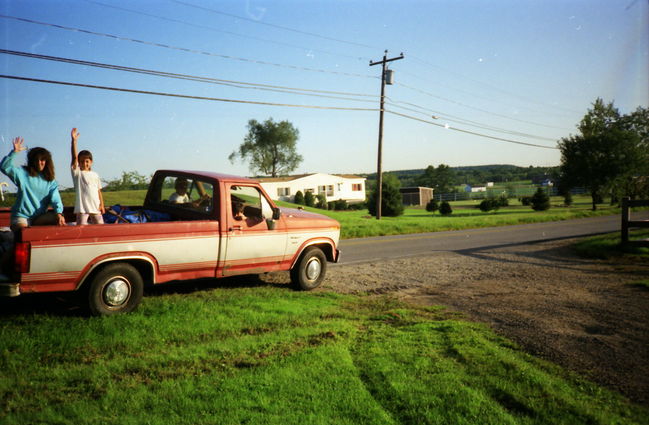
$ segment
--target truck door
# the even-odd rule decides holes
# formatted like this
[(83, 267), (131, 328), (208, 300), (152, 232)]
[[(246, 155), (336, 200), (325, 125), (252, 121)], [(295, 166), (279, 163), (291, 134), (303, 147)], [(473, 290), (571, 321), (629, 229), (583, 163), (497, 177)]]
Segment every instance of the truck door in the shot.
[(239, 274), (268, 272), (282, 269), (282, 262), (291, 260), (285, 258), (287, 239), (287, 232), (282, 220), (274, 220), (271, 205), (260, 190), (256, 187), (236, 184), (227, 185), (224, 200), (229, 203), (223, 218), (227, 223), (226, 229), (227, 235), (225, 239), (227, 244), (223, 272), (224, 276)]

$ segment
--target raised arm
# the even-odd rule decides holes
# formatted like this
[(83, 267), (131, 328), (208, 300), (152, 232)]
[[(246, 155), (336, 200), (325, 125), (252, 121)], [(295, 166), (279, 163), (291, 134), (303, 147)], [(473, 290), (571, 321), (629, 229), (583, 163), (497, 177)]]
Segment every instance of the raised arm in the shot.
[(71, 131), (71, 167), (74, 168), (78, 168), (77, 151), (77, 140), (80, 134), (75, 127)]

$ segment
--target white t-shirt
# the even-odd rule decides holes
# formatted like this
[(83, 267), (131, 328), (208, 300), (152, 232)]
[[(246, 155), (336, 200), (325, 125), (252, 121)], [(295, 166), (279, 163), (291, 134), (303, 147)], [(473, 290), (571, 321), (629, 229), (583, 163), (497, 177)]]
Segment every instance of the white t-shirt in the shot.
[(188, 194), (181, 195), (175, 192), (169, 197), (169, 201), (173, 203), (181, 204), (188, 203), (190, 202)]
[(101, 188), (101, 183), (100, 178), (96, 172), (92, 171), (81, 171), (78, 167), (71, 169), (75, 192), (75, 201), (74, 214), (99, 214), (101, 202), (99, 196), (99, 191)]

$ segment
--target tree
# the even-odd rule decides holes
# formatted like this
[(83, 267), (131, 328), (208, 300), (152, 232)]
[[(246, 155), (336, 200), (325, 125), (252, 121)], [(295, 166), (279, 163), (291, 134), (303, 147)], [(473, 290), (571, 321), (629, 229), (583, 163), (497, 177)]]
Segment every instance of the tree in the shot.
[(452, 214), (453, 210), (448, 201), (443, 201), (440, 206), (440, 214), (446, 216)]
[(306, 206), (313, 207), (315, 204), (315, 198), (312, 192), (308, 191), (307, 191), (304, 196), (304, 203)]
[(434, 198), (432, 198), (426, 205), (426, 210), (433, 213), (438, 210), (439, 210), (439, 205), (438, 201)]
[[(404, 210), (401, 194), (399, 190), (401, 186), (400, 182), (397, 177), (388, 173), (384, 173), (382, 180), (382, 186), (381, 209), (382, 215), (395, 217), (403, 214)], [(377, 190), (373, 190), (370, 194), (368, 202), (368, 209), (371, 216), (376, 216), (376, 204)]]
[(327, 210), (328, 208), (328, 204), (326, 199), (326, 195), (323, 193), (321, 193), (317, 195), (316, 200), (316, 205), (314, 205), (318, 208)]
[(304, 194), (300, 191), (298, 190), (295, 195), (294, 198), (293, 203), (303, 205), (305, 204), (304, 199)]
[(102, 190), (107, 191), (133, 190), (142, 189), (147, 189), (150, 178), (140, 174), (136, 171), (131, 171), (129, 172), (123, 171), (121, 177), (113, 180), (104, 180), (105, 185)]
[(566, 188), (582, 186), (589, 190), (592, 198), (592, 209), (596, 211), (596, 205), (606, 192), (615, 192), (621, 189), (620, 181), (646, 173), (648, 169), (649, 153), (649, 142), (647, 138), (649, 131), (649, 115), (646, 109), (640, 108), (632, 114), (622, 116), (612, 103), (605, 104), (599, 97), (578, 125), (579, 133), (562, 139), (559, 143), (561, 154), (561, 175), (562, 185)]
[(444, 193), (449, 193), (453, 191), (453, 186), (455, 185), (456, 175), (455, 171), (449, 166), (441, 163), (436, 169), (434, 166), (430, 165), (425, 169), (424, 174), (420, 175), (416, 180), (419, 185), (433, 188), (435, 193), (443, 194)]
[(289, 121), (274, 122), (272, 118), (268, 118), (263, 124), (253, 119), (248, 121), (248, 132), (239, 148), (230, 154), (229, 159), (232, 163), (238, 158), (249, 163), (250, 170), (254, 175), (258, 172), (274, 177), (287, 174), (296, 169), (304, 158), (296, 152), (296, 143), (299, 137), (299, 132)]
[(546, 192), (540, 186), (535, 193), (531, 198), (531, 205), (533, 210), (538, 211), (544, 211), (550, 209), (550, 199)]

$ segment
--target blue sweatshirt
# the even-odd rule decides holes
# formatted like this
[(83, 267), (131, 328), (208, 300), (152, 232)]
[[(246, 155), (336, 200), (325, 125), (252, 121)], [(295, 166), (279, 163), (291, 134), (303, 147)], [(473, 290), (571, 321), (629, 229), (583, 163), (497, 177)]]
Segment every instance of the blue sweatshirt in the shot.
[(18, 167), (14, 165), (13, 160), (16, 154), (13, 150), (0, 162), (0, 170), (11, 179), (12, 182), (18, 187), (17, 198), (12, 208), (12, 217), (20, 217), (32, 219), (47, 212), (48, 207), (51, 205), (57, 213), (63, 213), (63, 204), (58, 189), (58, 185), (56, 181), (47, 181), (40, 174), (34, 177), (30, 176), (27, 170), (23, 166)]

